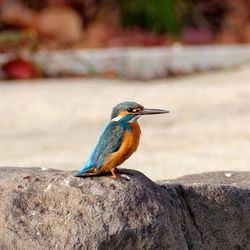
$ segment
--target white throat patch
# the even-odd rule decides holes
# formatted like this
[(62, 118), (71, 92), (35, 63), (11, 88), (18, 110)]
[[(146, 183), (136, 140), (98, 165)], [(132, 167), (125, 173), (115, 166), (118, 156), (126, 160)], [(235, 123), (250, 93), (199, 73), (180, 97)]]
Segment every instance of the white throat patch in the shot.
[[(129, 123), (136, 122), (138, 121), (136, 120), (138, 120), (140, 116), (139, 115), (132, 118), (132, 119), (128, 121)], [(124, 117), (122, 116), (120, 116), (120, 115), (116, 117), (111, 120), (112, 121), (118, 121)]]
[(114, 118), (110, 121), (118, 121), (124, 116), (118, 116)]

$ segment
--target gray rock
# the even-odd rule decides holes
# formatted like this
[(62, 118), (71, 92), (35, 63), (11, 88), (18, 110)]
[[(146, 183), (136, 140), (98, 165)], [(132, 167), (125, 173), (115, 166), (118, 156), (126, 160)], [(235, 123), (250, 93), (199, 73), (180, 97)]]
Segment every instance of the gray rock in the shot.
[[(163, 181), (156, 184), (137, 171), (129, 170), (122, 170), (122, 174), (127, 178), (117, 181), (113, 180), (108, 176), (104, 176), (80, 178), (74, 177), (72, 173), (55, 170), (36, 168), (0, 168), (0, 249), (30, 249), (154, 249), (228, 249), (250, 249), (250, 196), (249, 181), (250, 173), (234, 173), (229, 177), (225, 177), (225, 173), (211, 173), (183, 178), (172, 181)], [(223, 184), (219, 184), (221, 179)]]
[[(186, 205), (186, 207), (193, 224), (199, 233), (202, 244), (202, 249), (211, 249), (230, 250), (228, 249), (243, 250), (250, 249), (250, 172), (212, 172), (203, 174), (186, 176), (173, 181), (171, 182), (179, 185), (181, 197)], [(166, 187), (172, 184), (162, 185)], [(196, 240), (192, 237), (191, 242)], [(193, 249), (191, 243), (190, 247)]]

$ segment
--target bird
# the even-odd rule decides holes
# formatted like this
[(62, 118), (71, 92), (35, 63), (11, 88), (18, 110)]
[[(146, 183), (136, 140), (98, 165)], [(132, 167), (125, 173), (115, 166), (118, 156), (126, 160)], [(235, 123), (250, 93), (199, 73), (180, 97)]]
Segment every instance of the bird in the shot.
[(154, 109), (144, 108), (144, 106), (133, 101), (126, 101), (118, 104), (114, 107), (111, 114), (111, 118), (109, 122), (104, 128), (99, 137), (96, 144), (85, 165), (78, 171), (75, 174), (76, 177), (80, 177), (86, 175), (98, 175), (102, 173), (107, 173), (112, 174), (111, 178), (116, 179), (121, 179), (122, 177), (116, 174), (116, 168), (120, 165), (132, 155), (136, 150), (139, 144), (140, 139), (141, 131), (140, 127), (138, 123), (138, 118), (149, 115), (169, 113), (169, 111), (161, 109)]

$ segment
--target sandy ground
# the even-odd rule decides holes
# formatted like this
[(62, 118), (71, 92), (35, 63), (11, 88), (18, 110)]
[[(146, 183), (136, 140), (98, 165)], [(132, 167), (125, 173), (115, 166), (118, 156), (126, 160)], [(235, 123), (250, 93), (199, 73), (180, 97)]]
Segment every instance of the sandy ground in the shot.
[(187, 174), (218, 170), (236, 170), (241, 171), (250, 170), (250, 65), (236, 70), (211, 73), (179, 78), (158, 80), (148, 82), (100, 79), (71, 79), (41, 80), (30, 82), (25, 81), (13, 83), (1, 82), (0, 87), (0, 127), (0, 166), (37, 166), (72, 170), (80, 168), (90, 153), (102, 128), (109, 118), (112, 107), (117, 103), (127, 100), (134, 100), (148, 107), (168, 109), (172, 113), (165, 115), (141, 118), (142, 137), (139, 149), (129, 160), (124, 163), (122, 167), (137, 169), (153, 179), (162, 179), (173, 178)]

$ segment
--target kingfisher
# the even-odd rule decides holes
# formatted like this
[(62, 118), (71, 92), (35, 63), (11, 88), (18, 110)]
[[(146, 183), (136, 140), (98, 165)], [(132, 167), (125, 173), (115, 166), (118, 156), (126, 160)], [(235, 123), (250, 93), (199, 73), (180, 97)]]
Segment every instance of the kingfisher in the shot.
[(169, 113), (169, 111), (160, 109), (153, 109), (145, 108), (141, 105), (133, 101), (126, 101), (116, 105), (112, 110), (110, 122), (105, 126), (93, 150), (86, 163), (80, 170), (75, 173), (75, 176), (93, 175), (97, 175), (101, 173), (110, 173), (112, 174), (111, 178), (116, 179), (122, 178), (116, 174), (116, 168), (120, 165), (132, 155), (136, 150), (139, 144), (140, 137), (141, 131), (140, 127), (138, 123), (138, 118), (145, 115), (149, 115)]

